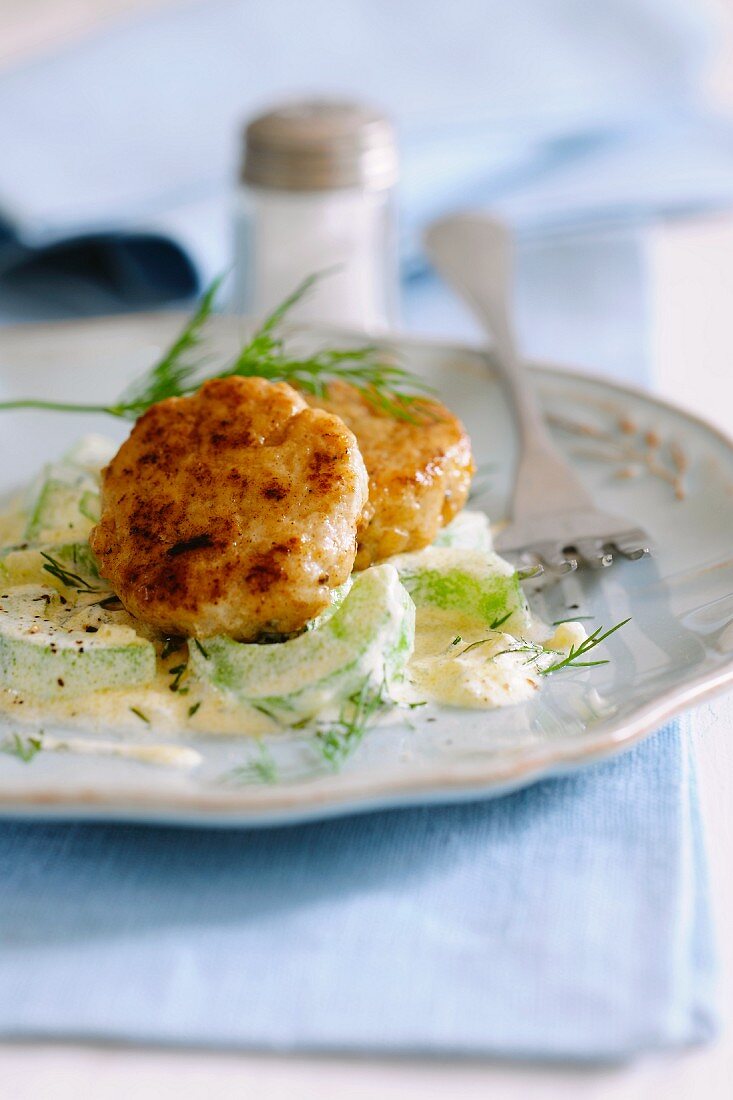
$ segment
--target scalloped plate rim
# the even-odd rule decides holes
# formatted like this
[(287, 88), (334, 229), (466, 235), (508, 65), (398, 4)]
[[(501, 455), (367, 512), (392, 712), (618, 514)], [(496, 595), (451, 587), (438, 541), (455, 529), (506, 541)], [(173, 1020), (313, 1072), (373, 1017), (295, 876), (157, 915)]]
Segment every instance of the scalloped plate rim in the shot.
[[(288, 786), (270, 787), (261, 808), (251, 803), (246, 807), (234, 794), (229, 801), (182, 793), (168, 798), (142, 794), (139, 800), (105, 795), (100, 800), (93, 791), (48, 789), (17, 798), (0, 790), (0, 817), (19, 819), (118, 821), (159, 826), (245, 828), (297, 824), (360, 813), (497, 797), (539, 781), (572, 772), (628, 750), (686, 708), (723, 692), (733, 681), (733, 653), (725, 664), (659, 694), (636, 710), (633, 715), (605, 725), (604, 730), (581, 744), (577, 737), (561, 739), (534, 752), (508, 753), (488, 766), (461, 764), (454, 777), (449, 763), (438, 764), (438, 772), (396, 778), (385, 785), (367, 777), (362, 791), (329, 792), (324, 798), (314, 789), (311, 796), (303, 799), (302, 786), (288, 798)], [(637, 386), (622, 383), (602, 375), (543, 361), (531, 362), (536, 374), (575, 379), (655, 406), (692, 424), (728, 448), (733, 463), (733, 437), (683, 406)], [(482, 358), (493, 373), (490, 347), (447, 339), (422, 338), (413, 334), (391, 333), (379, 337), (380, 342)], [(18, 335), (47, 326), (31, 324), (10, 326)], [(47, 323), (71, 328), (79, 322), (64, 321)]]

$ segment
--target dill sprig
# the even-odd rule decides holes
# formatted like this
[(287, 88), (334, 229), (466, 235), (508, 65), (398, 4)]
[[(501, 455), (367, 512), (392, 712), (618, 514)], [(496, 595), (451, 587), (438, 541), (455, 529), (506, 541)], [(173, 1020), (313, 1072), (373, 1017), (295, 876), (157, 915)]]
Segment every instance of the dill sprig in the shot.
[(68, 570), (59, 562), (46, 552), (40, 551), (40, 556), (46, 560), (42, 568), (68, 588), (75, 589), (81, 592), (97, 592), (99, 589), (89, 584), (84, 578)]
[(391, 703), (385, 682), (376, 687), (371, 680), (366, 680), (359, 691), (350, 696), (336, 721), (316, 730), (315, 742), (324, 759), (332, 769), (337, 770), (356, 749), (359, 745), (374, 718)]
[[(584, 657), (614, 633), (629, 622), (629, 617), (604, 632), (602, 626), (598, 628), (582, 642), (576, 646), (572, 646), (566, 656), (544, 668), (538, 666), (537, 670), (542, 676), (568, 668), (593, 667), (610, 663), (607, 659), (588, 661), (578, 659)], [(530, 653), (527, 663), (537, 662), (549, 652), (541, 645), (519, 637), (517, 643), (490, 655), (489, 661), (493, 661), (502, 656), (515, 653)], [(459, 657), (469, 652), (495, 641), (495, 637), (486, 637), (473, 642), (456, 652), (455, 656)]]
[(572, 645), (568, 654), (561, 660), (545, 668), (540, 670), (543, 676), (567, 668), (591, 667), (608, 664), (609, 660), (601, 660), (587, 661), (577, 659), (585, 656), (622, 627), (630, 621), (630, 616), (604, 632), (600, 626), (582, 642), (577, 647)]
[(120, 411), (112, 414), (135, 419), (152, 405), (169, 397), (182, 395), (198, 388), (194, 380), (201, 367), (200, 360), (191, 361), (190, 355), (202, 343), (202, 331), (213, 312), (216, 297), (222, 281), (220, 276), (212, 282), (200, 300), (195, 311), (168, 349), (149, 371), (129, 387), (122, 396), (117, 406)]
[(335, 381), (346, 382), (359, 392), (372, 407), (396, 419), (413, 423), (431, 419), (433, 415), (428, 405), (420, 404), (431, 391), (428, 386), (405, 370), (384, 360), (378, 348), (370, 346), (352, 349), (328, 349), (316, 352), (307, 358), (293, 358), (286, 354), (281, 341), (276, 341), (271, 354), (263, 355), (258, 351), (251, 352), (249, 346), (243, 350), (233, 367), (225, 374), (245, 377), (256, 376), (275, 382), (284, 381), (303, 392), (318, 398), (326, 397), (329, 384)]
[(201, 366), (201, 362), (191, 362), (188, 355), (202, 342), (202, 329), (213, 313), (216, 296), (222, 280), (218, 277), (206, 290), (192, 316), (188, 319), (183, 328), (157, 362), (127, 389), (116, 403), (105, 405), (59, 402), (29, 398), (0, 402), (0, 410), (29, 409), (78, 413), (104, 413), (119, 418), (135, 420), (152, 405), (168, 397), (181, 396), (195, 391), (201, 383), (193, 381)]
[[(500, 629), (511, 617), (513, 613), (512, 608), (503, 615), (494, 619), (488, 626), (488, 630), (497, 634)], [(454, 655), (461, 656), (471, 651), (476, 648), (481, 647), (496, 639), (487, 637), (469, 644)], [(454, 647), (462, 641), (462, 637), (458, 635), (451, 641), (451, 647)], [(517, 652), (522, 651), (518, 648), (512, 648), (514, 649), (504, 650), (500, 653), (493, 656), (499, 656), (507, 652)], [(533, 644), (523, 642), (523, 647), (530, 647), (534, 648)]]
[(257, 743), (257, 751), (246, 762), (231, 769), (221, 777), (221, 781), (228, 784), (243, 785), (255, 783), (270, 784), (277, 782), (279, 778), (277, 764), (269, 749), (259, 737)]
[[(412, 421), (417, 419), (413, 406), (433, 390), (404, 369), (386, 360), (382, 351), (374, 345), (343, 349), (322, 349), (303, 359), (289, 355), (280, 327), (289, 312), (326, 272), (308, 276), (269, 316), (242, 349), (232, 365), (219, 376), (262, 377), (273, 382), (283, 381), (306, 393), (319, 398), (326, 396), (329, 383), (340, 380), (348, 382), (374, 407), (398, 419)], [(429, 416), (429, 409), (423, 408), (420, 412)]]
[(213, 311), (221, 279), (215, 280), (205, 292), (194, 313), (160, 359), (113, 404), (98, 405), (58, 402), (29, 398), (0, 402), (0, 410), (21, 409), (40, 409), (52, 411), (105, 413), (119, 418), (135, 420), (153, 405), (167, 398), (192, 395), (206, 380), (235, 376), (264, 378), (272, 382), (286, 382), (314, 397), (325, 397), (329, 383), (339, 380), (348, 382), (375, 408), (397, 419), (414, 422), (432, 419), (435, 413), (425, 401), (433, 389), (388, 359), (375, 345), (341, 349), (323, 349), (305, 357), (295, 357), (288, 352), (281, 328), (290, 311), (326, 272), (321, 272), (305, 279), (264, 321), (230, 364), (217, 371), (207, 373), (202, 370), (203, 360), (191, 357), (203, 342), (203, 330)]
[(0, 744), (0, 751), (15, 756), (24, 763), (29, 763), (37, 754), (42, 748), (42, 734), (38, 736), (21, 737), (18, 733), (13, 733)]

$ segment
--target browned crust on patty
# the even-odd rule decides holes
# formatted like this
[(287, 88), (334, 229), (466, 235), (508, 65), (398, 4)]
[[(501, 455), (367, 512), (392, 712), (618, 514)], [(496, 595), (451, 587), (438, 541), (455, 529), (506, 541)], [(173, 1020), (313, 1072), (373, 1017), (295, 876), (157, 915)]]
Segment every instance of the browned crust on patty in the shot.
[(167, 633), (204, 637), (220, 633), (251, 641), (264, 634), (296, 632), (329, 605), (331, 590), (345, 581), (352, 569), (356, 548), (356, 526), (366, 500), (366, 472), (353, 434), (336, 416), (308, 407), (303, 398), (285, 383), (272, 384), (260, 378), (232, 378), (210, 380), (193, 397), (169, 399), (149, 408), (103, 473), (102, 517), (89, 539), (102, 571), (130, 613)]
[(338, 415), (355, 434), (369, 475), (369, 499), (359, 523), (357, 568), (362, 568), (397, 553), (420, 549), (433, 541), (441, 527), (450, 522), (466, 502), (474, 469), (470, 440), (461, 422), (440, 402), (423, 399), (411, 406), (415, 423), (400, 420), (375, 407), (354, 387), (339, 381), (329, 385), (326, 398), (305, 397), (311, 405)]

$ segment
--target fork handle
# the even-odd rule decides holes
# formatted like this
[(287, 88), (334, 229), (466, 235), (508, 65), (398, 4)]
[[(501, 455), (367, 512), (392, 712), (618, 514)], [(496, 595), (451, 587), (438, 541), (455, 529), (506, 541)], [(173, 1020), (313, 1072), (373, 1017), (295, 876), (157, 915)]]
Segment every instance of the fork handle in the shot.
[(500, 222), (480, 213), (464, 213), (434, 221), (425, 232), (425, 244), (428, 254), (436, 269), (461, 296), (493, 338), (495, 358), (501, 371), (503, 383), (512, 404), (519, 433), (520, 453), (515, 474), (512, 514), (515, 519), (528, 515), (540, 515), (560, 510), (593, 506), (588, 493), (556, 449), (543, 419), (529, 372), (519, 354), (510, 319), (509, 298), (511, 291), (511, 241), (508, 231)]

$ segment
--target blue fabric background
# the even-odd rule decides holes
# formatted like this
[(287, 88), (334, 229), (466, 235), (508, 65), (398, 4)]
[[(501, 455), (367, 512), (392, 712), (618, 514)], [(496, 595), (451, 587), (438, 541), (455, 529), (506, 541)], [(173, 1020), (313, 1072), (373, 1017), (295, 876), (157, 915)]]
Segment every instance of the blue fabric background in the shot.
[(0, 1033), (9, 1036), (114, 1038), (134, 1041), (273, 1048), (408, 1052), (606, 1060), (709, 1038), (714, 1028), (711, 1007), (712, 961), (695, 797), (687, 745), (671, 728), (620, 758), (489, 803), (398, 811), (298, 827), (250, 831), (198, 832), (124, 826), (10, 824), (0, 827)]

